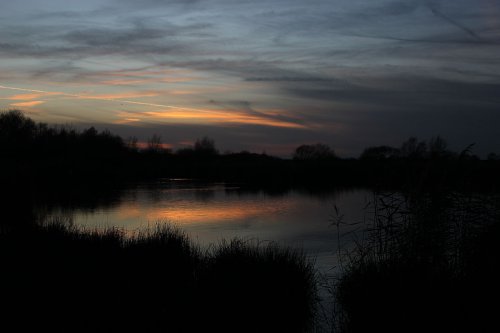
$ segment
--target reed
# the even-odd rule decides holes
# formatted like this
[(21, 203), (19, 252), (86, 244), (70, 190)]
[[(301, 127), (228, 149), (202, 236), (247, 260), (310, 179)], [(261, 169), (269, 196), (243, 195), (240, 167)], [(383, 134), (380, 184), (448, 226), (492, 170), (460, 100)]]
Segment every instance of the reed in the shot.
[(500, 208), (498, 198), (493, 196), (447, 192), (406, 195), (377, 193), (370, 208), (371, 216), (364, 235), (347, 254), (343, 254), (345, 264), (341, 275), (333, 289), (338, 310), (335, 314), (335, 328), (341, 332), (364, 332), (368, 331), (401, 332), (464, 332), (490, 330), (499, 326), (489, 304), (500, 296), (497, 280), (500, 276), (500, 257), (499, 253), (500, 227)]

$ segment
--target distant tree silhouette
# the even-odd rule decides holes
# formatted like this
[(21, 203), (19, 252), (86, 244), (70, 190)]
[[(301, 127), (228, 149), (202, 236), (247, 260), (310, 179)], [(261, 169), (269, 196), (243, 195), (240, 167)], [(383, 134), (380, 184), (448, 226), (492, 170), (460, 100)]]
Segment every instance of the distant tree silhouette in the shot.
[(38, 133), (36, 123), (32, 120), (24, 115), (18, 110), (11, 110), (0, 114), (0, 150), (6, 153), (24, 153), (31, 148), (34, 141)]
[(449, 150), (448, 151), (448, 146), (446, 141), (442, 138), (442, 137), (438, 136), (430, 139), (429, 142), (428, 146), (429, 150), (429, 157), (434, 159), (438, 159), (449, 158), (453, 157), (454, 153)]
[(138, 150), (138, 138), (134, 136), (131, 136), (127, 138), (126, 144), (127, 148), (134, 152), (137, 152)]
[(400, 156), (404, 158), (409, 158), (418, 159), (425, 158), (427, 153), (427, 145), (425, 141), (420, 141), (420, 143), (416, 137), (410, 137), (408, 140), (403, 143), (400, 149)]
[(194, 155), (194, 151), (193, 147), (189, 146), (191, 147), (186, 147), (178, 149), (176, 153), (178, 156), (182, 156), (186, 157), (188, 156), (192, 156)]
[(334, 150), (327, 145), (320, 143), (312, 145), (302, 145), (297, 148), (296, 149), (293, 155), (293, 159), (302, 161), (311, 160), (320, 160), (335, 159), (336, 157)]
[(488, 154), (487, 159), (490, 161), (500, 161), (500, 154), (494, 153), (492, 152)]
[(378, 160), (393, 159), (399, 157), (400, 151), (399, 149), (393, 147), (387, 146), (378, 146), (374, 147), (369, 147), (364, 150), (360, 157), (361, 160)]
[[(400, 149), (387, 146), (366, 147), (359, 159), (339, 159), (332, 148), (322, 143), (298, 146), (293, 153), (293, 161), (260, 154), (245, 152), (219, 155), (213, 139), (208, 137), (198, 138), (192, 146), (178, 150), (174, 156), (164, 146), (159, 135), (155, 134), (148, 140), (146, 149), (137, 149), (137, 138), (133, 137), (126, 140), (106, 130), (99, 132), (94, 126), (80, 131), (70, 126), (52, 126), (35, 122), (16, 110), (0, 112), (0, 181), (16, 184), (20, 180), (33, 183), (39, 180), (50, 180), (65, 183), (67, 179), (80, 179), (84, 181), (91, 179), (107, 179), (112, 180), (131, 178), (174, 177), (222, 179), (236, 181), (259, 182), (268, 186), (272, 180), (273, 186), (312, 186), (325, 186), (329, 183), (339, 183), (338, 177), (330, 176), (342, 174), (345, 182), (374, 183), (397, 185), (414, 178), (426, 167), (426, 177), (434, 184), (436, 179), (451, 179), (467, 168), (476, 168), (473, 173), (477, 179), (469, 183), (479, 183), (487, 179), (497, 185), (500, 181), (494, 174), (497, 162), (482, 163), (477, 156), (472, 155), (469, 147), (459, 154), (449, 151), (445, 140), (438, 136), (428, 141), (420, 141), (413, 137), (404, 142)], [(454, 160), (462, 163), (456, 168), (450, 168)], [(491, 154), (488, 159), (499, 160), (498, 154)]]
[(82, 133), (82, 136), (85, 138), (95, 138), (98, 134), (98, 132), (93, 126), (89, 128), (84, 130)]
[(149, 152), (153, 152), (158, 153), (162, 151), (163, 150), (162, 145), (162, 140), (160, 135), (155, 134), (154, 133), (152, 137), (148, 139), (147, 146), (147, 151)]
[(451, 152), (452, 156), (455, 157), (459, 156), (458, 157), (459, 160), (480, 160), (480, 158), (476, 155), (472, 154), (472, 149), (475, 145), (475, 143), (471, 143), (473, 144), (470, 144), (458, 154), (454, 152)]
[(197, 139), (194, 145), (194, 152), (198, 155), (207, 156), (211, 156), (218, 155), (218, 150), (216, 149), (214, 140), (206, 136), (205, 137)]

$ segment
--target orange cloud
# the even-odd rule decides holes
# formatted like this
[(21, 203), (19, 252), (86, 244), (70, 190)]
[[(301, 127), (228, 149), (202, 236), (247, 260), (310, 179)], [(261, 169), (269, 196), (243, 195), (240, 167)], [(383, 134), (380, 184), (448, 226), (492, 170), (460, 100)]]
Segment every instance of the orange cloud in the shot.
[[(0, 85), (0, 89), (5, 89), (29, 92), (35, 94), (23, 94), (32, 97), (36, 94), (54, 94), (81, 99), (89, 99), (109, 101), (126, 104), (164, 108), (159, 112), (145, 112), (140, 114), (154, 120), (165, 120), (173, 122), (202, 123), (219, 124), (236, 124), (257, 125), (274, 127), (293, 128), (306, 128), (306, 126), (297, 122), (278, 119), (284, 112), (277, 110), (264, 110), (260, 113), (250, 113), (243, 110), (233, 110), (229, 111), (175, 106), (137, 101), (129, 100), (125, 98), (153, 97), (159, 95), (159, 91), (148, 91), (128, 92), (113, 94), (100, 94), (96, 95), (88, 94), (75, 94), (45, 91), (3, 86)], [(13, 106), (24, 107), (29, 107), (44, 103), (44, 101), (30, 101), (30, 102), (10, 104)], [(121, 123), (139, 121), (135, 117), (126, 116), (116, 122)]]
[(167, 93), (171, 95), (185, 95), (196, 94), (196, 92), (192, 90), (168, 90)]
[(241, 111), (232, 112), (228, 112), (217, 110), (212, 110), (208, 109), (204, 110), (188, 109), (190, 110), (167, 110), (160, 112), (145, 112), (144, 114), (152, 118), (171, 120), (180, 120), (198, 122), (206, 122), (218, 124), (238, 124), (259, 125), (276, 127), (295, 128), (305, 128), (305, 126), (301, 124), (270, 118), (258, 116), (259, 115), (248, 114)]
[(113, 123), (118, 124), (124, 124), (137, 123), (141, 121), (141, 119), (139, 118), (138, 118), (127, 117), (123, 118), (113, 121)]
[(14, 103), (10, 104), (10, 106), (19, 107), (32, 107), (45, 103), (45, 101), (28, 101), (30, 102), (26, 102)]
[(14, 100), (31, 100), (39, 98), (45, 96), (53, 95), (57, 95), (60, 93), (54, 92), (49, 92), (45, 93), (37, 93), (23, 94), (19, 94), (11, 96), (5, 99)]

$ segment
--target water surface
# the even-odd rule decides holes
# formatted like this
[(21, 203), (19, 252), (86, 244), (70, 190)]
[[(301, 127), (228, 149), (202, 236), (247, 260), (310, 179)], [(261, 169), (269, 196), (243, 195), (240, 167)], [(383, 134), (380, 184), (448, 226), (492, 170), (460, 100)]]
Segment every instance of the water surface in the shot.
[(363, 208), (371, 198), (370, 191), (357, 189), (345, 190), (335, 190), (318, 193), (295, 190), (273, 193), (260, 190), (246, 190), (240, 186), (233, 184), (198, 182), (190, 180), (165, 180), (136, 184), (123, 191), (114, 203), (98, 207), (74, 207), (70, 212), (75, 225), (93, 228), (119, 227), (130, 231), (137, 230), (159, 223), (171, 223), (186, 231), (196, 242), (203, 246), (237, 237), (256, 240), (263, 242), (274, 241), (280, 244), (303, 249), (309, 257), (314, 258), (320, 271), (326, 273), (336, 266), (337, 236), (337, 228), (332, 225), (336, 215), (334, 205), (338, 207), (345, 222), (359, 222), (363, 217)]

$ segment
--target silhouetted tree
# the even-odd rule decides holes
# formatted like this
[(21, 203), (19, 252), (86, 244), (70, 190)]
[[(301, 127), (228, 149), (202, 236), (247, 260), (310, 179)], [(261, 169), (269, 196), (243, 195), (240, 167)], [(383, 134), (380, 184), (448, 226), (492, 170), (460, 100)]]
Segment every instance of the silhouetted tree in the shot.
[(0, 150), (4, 152), (17, 153), (25, 153), (26, 150), (30, 149), (37, 135), (37, 127), (35, 122), (23, 114), (18, 110), (11, 110), (0, 114)]
[(127, 148), (135, 152), (138, 151), (138, 138), (134, 136), (129, 136), (126, 143)]
[(192, 156), (194, 155), (194, 151), (193, 147), (185, 147), (177, 150), (177, 155), (182, 156)]
[(374, 147), (369, 147), (364, 150), (360, 157), (361, 160), (382, 160), (396, 158), (398, 157), (400, 153), (399, 149), (393, 147), (387, 146), (378, 146)]
[(147, 146), (147, 151), (151, 152), (155, 152), (157, 153), (162, 151), (162, 140), (160, 135), (155, 134), (154, 133), (152, 137), (148, 139)]
[(423, 141), (419, 142), (417, 138), (415, 137), (410, 137), (408, 140), (403, 143), (400, 149), (400, 156), (404, 158), (411, 158), (418, 159), (425, 158), (427, 153), (427, 144)]
[(488, 154), (487, 159), (490, 161), (500, 161), (500, 154), (497, 154), (492, 152)]
[(429, 150), (429, 157), (435, 159), (451, 158), (454, 154), (446, 147), (448, 147), (447, 143), (442, 137), (438, 136), (430, 139), (428, 144)]
[(327, 145), (320, 143), (312, 145), (302, 145), (297, 148), (296, 149), (293, 155), (293, 160), (300, 160), (304, 161), (309, 160), (318, 160), (335, 159), (336, 157), (334, 150)]
[(218, 150), (216, 149), (214, 140), (206, 136), (205, 137), (197, 139), (194, 145), (194, 150), (197, 155), (208, 156), (218, 155)]
[(86, 138), (95, 138), (98, 134), (98, 132), (93, 126), (89, 128), (84, 130), (82, 134), (83, 137)]

